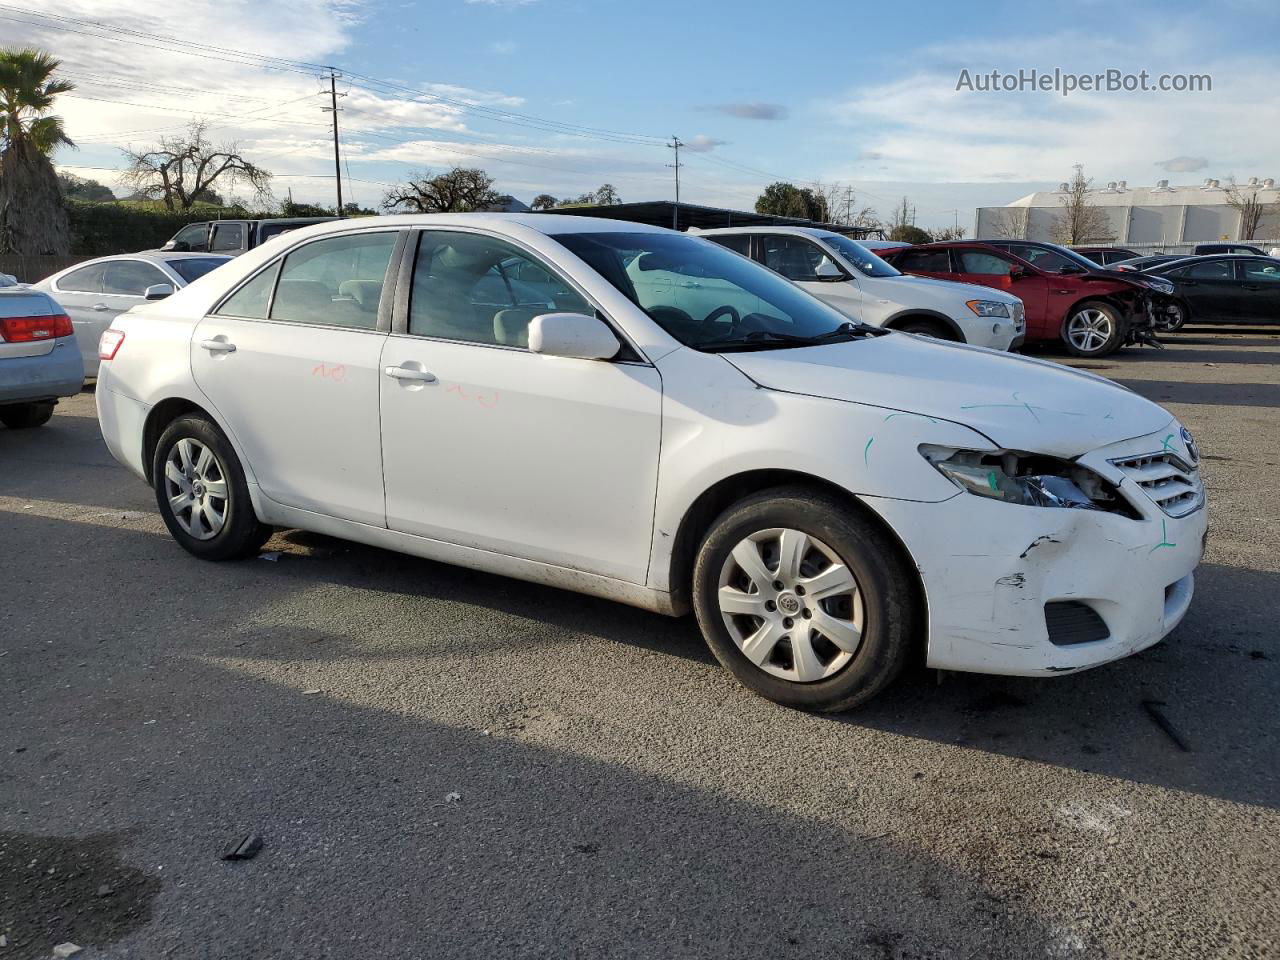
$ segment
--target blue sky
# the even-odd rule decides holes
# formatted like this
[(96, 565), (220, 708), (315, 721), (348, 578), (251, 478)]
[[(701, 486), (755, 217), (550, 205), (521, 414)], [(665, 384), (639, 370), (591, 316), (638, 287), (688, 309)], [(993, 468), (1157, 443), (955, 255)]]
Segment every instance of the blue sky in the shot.
[[(1004, 203), (1068, 177), (1075, 162), (1099, 182), (1126, 179), (1132, 185), (1280, 175), (1280, 109), (1276, 105), (1280, 4), (1248, 0), (1213, 5), (1078, 2), (1070, 7), (1008, 3), (855, 4), (814, 0), (794, 5), (723, 0), (623, 2), (611, 0), (295, 0), (287, 5), (235, 0), (176, 0), (161, 21), (128, 0), (55, 0), (3, 22), (6, 46), (32, 41), (62, 57), (79, 90), (59, 106), (81, 148), (57, 157), (67, 167), (112, 184), (122, 145), (147, 143), (197, 115), (208, 117), (214, 138), (238, 140), (244, 152), (279, 174), (274, 191), (317, 201), (332, 196), (332, 165), (318, 78), (120, 43), (111, 30), (34, 22), (36, 11), (316, 63), (446, 97), (409, 99), (403, 91), (348, 76), (341, 83), (349, 193), (367, 204), (414, 170), (439, 171), (455, 163), (484, 166), (502, 189), (527, 201), (539, 192), (568, 197), (614, 182), (624, 199), (664, 199), (672, 193), (671, 152), (660, 144), (673, 133), (685, 140), (682, 198), (694, 202), (750, 206), (762, 187), (775, 178), (838, 184), (884, 215), (906, 193), (924, 226), (972, 222), (974, 206)], [(1210, 74), (1214, 89), (1199, 93), (979, 93), (955, 91), (958, 74), (1020, 69)]]

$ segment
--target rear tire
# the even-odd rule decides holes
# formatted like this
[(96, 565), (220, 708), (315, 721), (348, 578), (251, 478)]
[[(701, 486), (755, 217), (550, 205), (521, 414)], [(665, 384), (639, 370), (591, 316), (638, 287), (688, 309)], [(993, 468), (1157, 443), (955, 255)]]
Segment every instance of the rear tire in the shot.
[(909, 659), (916, 611), (910, 575), (895, 544), (876, 525), (834, 495), (802, 487), (778, 487), (753, 495), (728, 508), (714, 523), (696, 555), (692, 588), (695, 613), (704, 636), (718, 661), (753, 692), (782, 705), (805, 710), (829, 712), (847, 710), (871, 699), (895, 678)]
[(38, 427), (48, 422), (52, 417), (56, 401), (44, 401), (40, 402), (25, 403), (0, 406), (0, 422), (10, 429), (25, 429)]
[(174, 420), (162, 433), (153, 457), (152, 478), (160, 513), (171, 534), (184, 549), (200, 558), (214, 561), (240, 559), (254, 555), (270, 536), (273, 528), (260, 523), (254, 512), (241, 466), (233, 448), (217, 425), (200, 415), (187, 415)]
[(1088, 301), (1074, 307), (1062, 325), (1062, 339), (1068, 352), (1077, 357), (1094, 358), (1109, 355), (1122, 346), (1125, 334), (1125, 326), (1117, 310), (1108, 304), (1096, 301)]

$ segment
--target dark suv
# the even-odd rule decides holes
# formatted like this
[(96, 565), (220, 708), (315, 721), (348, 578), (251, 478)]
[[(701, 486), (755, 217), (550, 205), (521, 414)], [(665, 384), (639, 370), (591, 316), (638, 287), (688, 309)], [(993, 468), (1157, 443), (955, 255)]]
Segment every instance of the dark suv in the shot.
[(1129, 343), (1156, 343), (1153, 330), (1170, 302), (1174, 287), (1169, 281), (1135, 272), (1109, 270), (1064, 247), (1049, 243), (1015, 240), (988, 240), (931, 243), (880, 253), (883, 258), (905, 273), (984, 285), (1012, 293), (1024, 301), (1028, 342), (1061, 341), (1072, 354), (1083, 357), (1105, 356)]
[(222, 220), (191, 223), (181, 229), (161, 247), (161, 251), (216, 253), (231, 256), (236, 256), (254, 248), (272, 237), (291, 230), (317, 223), (341, 219), (337, 217), (302, 217), (298, 218), (277, 218), (254, 220)]

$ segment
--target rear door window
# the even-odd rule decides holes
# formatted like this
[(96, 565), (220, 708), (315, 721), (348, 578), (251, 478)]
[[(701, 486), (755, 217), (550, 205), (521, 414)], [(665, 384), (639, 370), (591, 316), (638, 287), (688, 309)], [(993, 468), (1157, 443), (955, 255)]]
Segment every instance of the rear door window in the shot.
[(729, 235), (718, 235), (707, 237), (709, 240), (743, 255), (749, 255), (751, 234), (731, 234)]
[(906, 272), (947, 273), (951, 271), (949, 252), (945, 250), (914, 250), (900, 254), (894, 261), (894, 265), (899, 269)]
[(308, 243), (290, 252), (284, 259), (270, 311), (270, 319), (312, 324), (368, 329), (376, 329), (378, 309), (388, 266), (398, 237), (397, 232), (383, 231), (330, 237)]
[(235, 251), (243, 249), (244, 245), (244, 224), (237, 222), (229, 222), (214, 224), (210, 247), (210, 252)]

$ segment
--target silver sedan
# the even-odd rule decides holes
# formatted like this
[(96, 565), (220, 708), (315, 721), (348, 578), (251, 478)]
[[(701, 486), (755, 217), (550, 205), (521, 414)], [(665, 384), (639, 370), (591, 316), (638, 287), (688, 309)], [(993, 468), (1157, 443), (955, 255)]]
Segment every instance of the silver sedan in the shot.
[(101, 334), (117, 315), (147, 300), (162, 299), (231, 259), (225, 255), (146, 252), (105, 257), (80, 263), (33, 284), (34, 288), (47, 292), (59, 303), (71, 319), (87, 377), (95, 377), (98, 369), (98, 344)]

